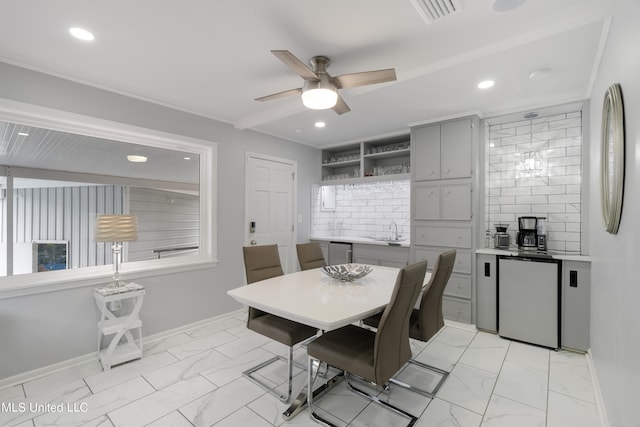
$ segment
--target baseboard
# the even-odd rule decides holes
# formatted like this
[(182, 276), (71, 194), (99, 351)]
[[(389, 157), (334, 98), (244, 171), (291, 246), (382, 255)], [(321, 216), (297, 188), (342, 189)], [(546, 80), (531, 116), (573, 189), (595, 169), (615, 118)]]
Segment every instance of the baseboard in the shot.
[(97, 360), (97, 355), (96, 351), (91, 353), (80, 356), (60, 362), (9, 377), (0, 380), (0, 390), (6, 387), (14, 386), (20, 384), (35, 380), (48, 375), (76, 366), (89, 362), (93, 360)]
[(466, 330), (472, 332), (477, 332), (478, 330), (475, 324), (464, 323), (462, 322), (447, 319), (443, 319), (446, 326), (454, 327), (460, 329)]
[(167, 338), (176, 335), (200, 328), (214, 322), (219, 321), (228, 317), (232, 317), (246, 311), (245, 307), (237, 310), (202, 320), (189, 324), (148, 336), (143, 338), (143, 344), (149, 345), (153, 343)]
[(592, 384), (596, 406), (597, 409), (601, 427), (610, 427), (603, 398), (595, 365), (593, 359), (592, 354), (590, 348), (586, 353), (587, 364)]
[[(91, 352), (91, 353), (83, 355), (60, 362), (2, 379), (0, 379), (0, 389), (32, 381), (54, 373), (80, 365), (97, 359), (97, 352)], [(205, 326), (209, 324), (226, 318), (231, 317), (246, 311), (245, 307), (237, 310), (182, 326), (155, 334), (143, 337), (143, 345), (149, 345), (158, 341)]]

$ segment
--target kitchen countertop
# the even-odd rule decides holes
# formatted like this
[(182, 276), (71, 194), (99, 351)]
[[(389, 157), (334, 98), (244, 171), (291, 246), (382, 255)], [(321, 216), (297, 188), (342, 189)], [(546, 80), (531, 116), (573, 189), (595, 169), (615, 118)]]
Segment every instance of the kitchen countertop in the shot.
[(410, 240), (403, 240), (397, 243), (392, 243), (385, 241), (380, 241), (373, 238), (365, 237), (337, 236), (311, 236), (309, 240), (332, 242), (341, 242), (357, 244), (364, 244), (382, 246), (399, 247), (403, 247), (410, 248)]
[(558, 251), (553, 250), (543, 251), (531, 250), (523, 251), (519, 251), (517, 247), (506, 249), (497, 249), (489, 248), (477, 249), (476, 253), (480, 254), (513, 256), (548, 257), (556, 259), (571, 261), (591, 262), (590, 256), (586, 255), (582, 255), (576, 252)]

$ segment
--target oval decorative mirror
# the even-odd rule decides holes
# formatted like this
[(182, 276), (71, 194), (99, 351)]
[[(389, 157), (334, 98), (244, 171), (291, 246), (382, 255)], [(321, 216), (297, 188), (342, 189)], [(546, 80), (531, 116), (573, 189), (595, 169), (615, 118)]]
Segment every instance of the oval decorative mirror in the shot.
[(620, 84), (614, 84), (608, 88), (604, 98), (601, 131), (601, 174), (600, 178), (601, 190), (601, 203), (603, 223), (606, 231), (612, 234), (617, 234), (621, 217), (624, 183), (624, 155), (625, 151), (624, 130), (624, 113), (621, 89)]

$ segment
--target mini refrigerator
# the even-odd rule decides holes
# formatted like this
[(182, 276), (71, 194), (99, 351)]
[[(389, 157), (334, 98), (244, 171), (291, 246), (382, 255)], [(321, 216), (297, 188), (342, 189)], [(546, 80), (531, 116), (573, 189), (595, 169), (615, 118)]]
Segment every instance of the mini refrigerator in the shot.
[(550, 258), (544, 258), (521, 256), (498, 256), (498, 334), (503, 337), (551, 348), (556, 349), (560, 347), (560, 261)]

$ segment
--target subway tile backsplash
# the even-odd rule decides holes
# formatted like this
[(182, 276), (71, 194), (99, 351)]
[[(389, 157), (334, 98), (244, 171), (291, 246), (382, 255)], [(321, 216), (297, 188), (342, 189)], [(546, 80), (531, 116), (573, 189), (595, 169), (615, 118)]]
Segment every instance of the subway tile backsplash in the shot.
[[(534, 216), (547, 218), (547, 248), (553, 250), (581, 251), (581, 240), (580, 227), (582, 207), (581, 203), (582, 141), (582, 115), (580, 111), (488, 126), (485, 154), (485, 207), (486, 229), (495, 232), (494, 223), (508, 223), (512, 244), (516, 243), (515, 236), (518, 227), (517, 220), (518, 216)], [(527, 163), (525, 158), (536, 158), (540, 161)]]
[(321, 209), (322, 204), (320, 186), (315, 184), (312, 189), (312, 236), (327, 236), (364, 237), (385, 238), (391, 236), (394, 231), (390, 226), (392, 222), (396, 222), (398, 229), (398, 234), (409, 241), (410, 227), (410, 180), (405, 180), (380, 182), (336, 185), (336, 206), (335, 211), (325, 211)]

